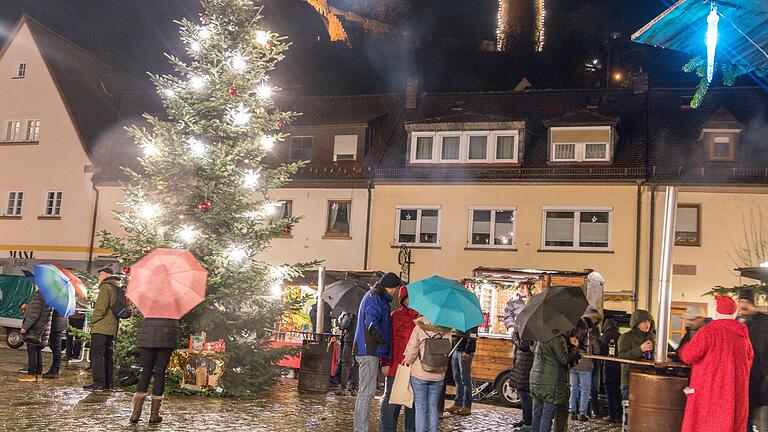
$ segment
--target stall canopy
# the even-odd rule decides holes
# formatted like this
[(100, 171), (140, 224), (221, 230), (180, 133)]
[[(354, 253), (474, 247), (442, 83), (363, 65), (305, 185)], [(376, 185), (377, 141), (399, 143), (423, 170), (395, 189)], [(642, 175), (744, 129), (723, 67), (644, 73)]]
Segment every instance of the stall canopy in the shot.
[(632, 39), (637, 42), (677, 50), (707, 58), (707, 46), (705, 41), (708, 24), (707, 18), (714, 5), (720, 18), (717, 45), (717, 61), (725, 60), (752, 69), (768, 69), (768, 3), (763, 0), (730, 0), (724, 1), (680, 0), (633, 35)]

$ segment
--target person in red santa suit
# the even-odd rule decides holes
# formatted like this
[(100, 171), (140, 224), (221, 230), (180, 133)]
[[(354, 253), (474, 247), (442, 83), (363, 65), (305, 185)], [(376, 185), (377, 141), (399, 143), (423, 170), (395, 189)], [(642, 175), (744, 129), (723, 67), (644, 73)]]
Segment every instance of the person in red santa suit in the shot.
[(736, 301), (726, 296), (716, 296), (717, 310), (716, 319), (699, 330), (688, 344), (683, 347), (679, 354), (681, 360), (692, 366), (689, 387), (685, 389), (687, 401), (681, 432), (742, 432), (746, 430), (749, 411), (748, 391), (750, 371), (753, 359), (753, 351), (746, 326), (735, 320), (737, 309)]

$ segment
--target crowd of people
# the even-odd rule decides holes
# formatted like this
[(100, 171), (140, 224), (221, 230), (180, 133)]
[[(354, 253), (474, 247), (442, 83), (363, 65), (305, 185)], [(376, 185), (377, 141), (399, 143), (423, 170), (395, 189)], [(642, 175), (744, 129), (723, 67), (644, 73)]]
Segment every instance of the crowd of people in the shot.
[[(26, 375), (20, 378), (19, 382), (35, 382), (41, 379), (53, 379), (58, 378), (62, 362), (78, 355), (83, 344), (67, 332), (70, 325), (82, 328), (85, 319), (81, 313), (69, 318), (57, 312), (45, 301), (40, 290), (36, 289), (34, 294), (22, 309), (24, 316), (20, 332), (27, 346), (28, 364), (21, 372)], [(109, 267), (98, 270), (98, 295), (94, 303), (90, 323), (90, 360), (92, 383), (83, 388), (95, 392), (111, 391), (115, 389), (114, 378), (114, 345), (118, 332), (120, 319), (124, 318), (125, 292), (122, 279)], [(165, 385), (165, 375), (171, 355), (178, 343), (178, 320), (158, 318), (144, 318), (139, 329), (137, 344), (139, 359), (142, 368), (132, 401), (131, 424), (139, 421), (150, 383), (153, 378), (149, 423), (159, 423), (163, 420), (160, 414)], [(49, 370), (43, 374), (42, 349), (49, 346), (52, 353), (52, 362)], [(66, 341), (67, 356), (62, 356), (63, 341)]]

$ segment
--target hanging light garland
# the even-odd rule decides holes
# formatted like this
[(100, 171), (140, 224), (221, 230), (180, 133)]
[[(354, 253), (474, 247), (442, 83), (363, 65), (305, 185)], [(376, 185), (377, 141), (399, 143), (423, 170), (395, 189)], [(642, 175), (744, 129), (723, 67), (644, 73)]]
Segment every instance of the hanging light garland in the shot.
[(719, 16), (715, 2), (712, 2), (710, 12), (707, 18), (707, 23), (708, 23), (706, 35), (707, 59), (707, 81), (711, 82), (713, 78), (715, 66), (715, 58), (718, 39), (718, 32)]

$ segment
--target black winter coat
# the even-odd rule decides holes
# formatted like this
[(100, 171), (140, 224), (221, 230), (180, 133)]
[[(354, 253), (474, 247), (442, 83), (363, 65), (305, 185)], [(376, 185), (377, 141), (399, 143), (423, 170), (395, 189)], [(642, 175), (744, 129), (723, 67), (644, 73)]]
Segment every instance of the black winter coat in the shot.
[(165, 348), (176, 349), (178, 342), (178, 320), (162, 318), (145, 318), (141, 325), (138, 336), (137, 347), (142, 348)]
[(754, 358), (750, 375), (750, 385), (749, 394), (750, 406), (754, 407), (768, 405), (768, 315), (762, 313), (758, 313), (747, 319), (747, 324), (754, 353)]
[(452, 338), (452, 344), (456, 346), (455, 351), (470, 354), (474, 354), (476, 351), (476, 347), (478, 331), (478, 327), (474, 327), (465, 332), (456, 330)]
[(52, 312), (52, 308), (47, 304), (38, 289), (28, 303), (28, 307), (22, 325), (22, 329), (26, 331), (24, 341), (32, 345), (36, 345), (47, 346), (50, 336)]
[[(614, 351), (613, 356), (618, 358), (618, 340), (620, 336), (619, 330), (614, 321), (608, 318), (603, 325), (603, 333), (600, 339), (601, 343), (601, 354), (608, 357), (610, 354), (609, 350), (612, 341), (614, 346)], [(603, 383), (611, 385), (620, 385), (621, 381), (621, 363), (612, 361), (605, 361), (603, 369)]]
[(516, 330), (512, 336), (515, 347), (515, 353), (513, 367), (510, 373), (510, 383), (516, 390), (530, 391), (530, 373), (534, 360), (533, 343), (525, 342), (521, 341)]
[(69, 321), (67, 317), (59, 313), (55, 310), (53, 310), (51, 326), (51, 334), (58, 334), (60, 338), (67, 330), (69, 326)]

